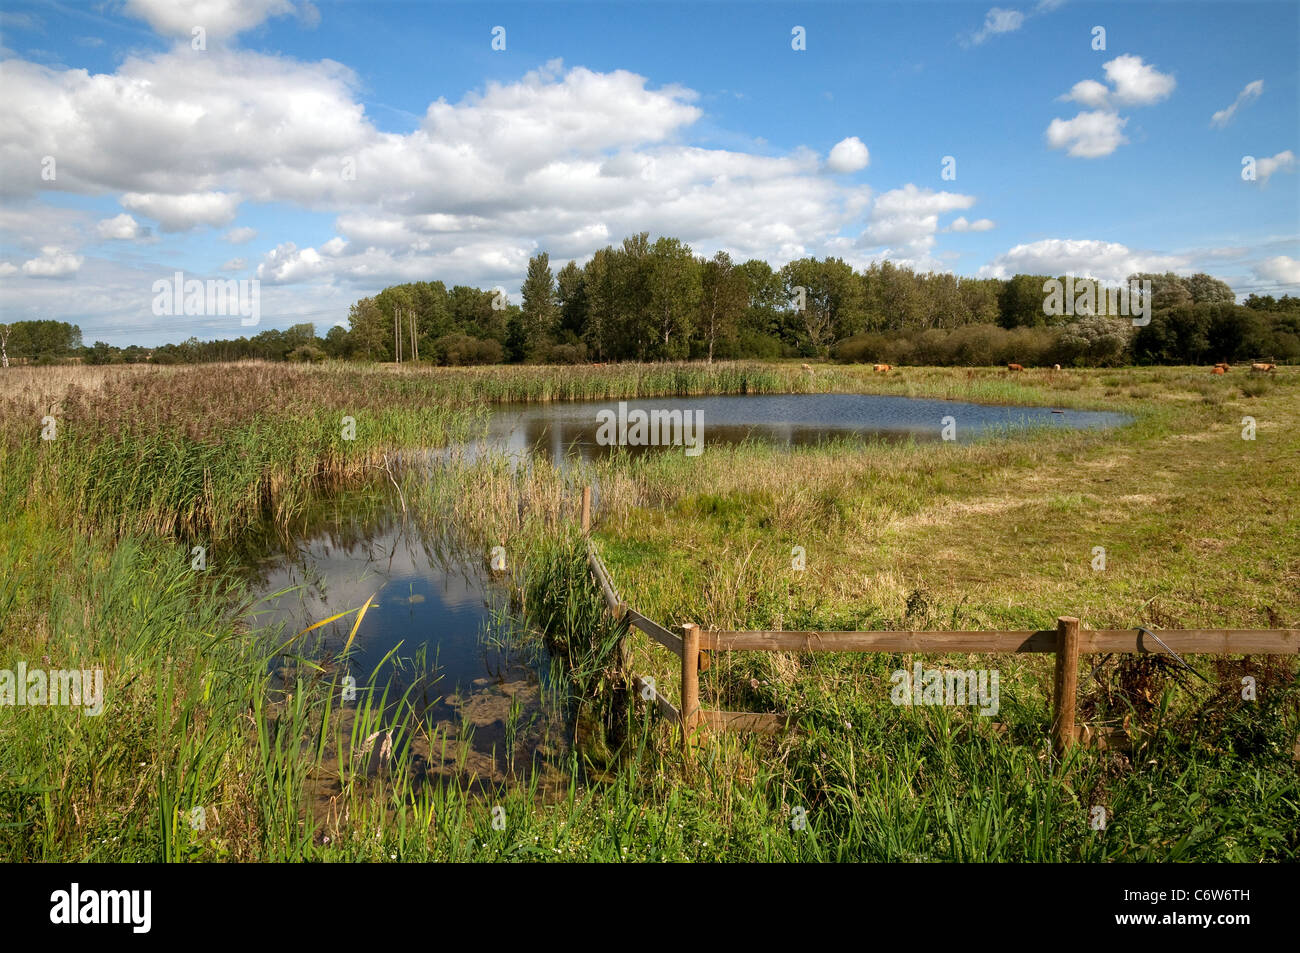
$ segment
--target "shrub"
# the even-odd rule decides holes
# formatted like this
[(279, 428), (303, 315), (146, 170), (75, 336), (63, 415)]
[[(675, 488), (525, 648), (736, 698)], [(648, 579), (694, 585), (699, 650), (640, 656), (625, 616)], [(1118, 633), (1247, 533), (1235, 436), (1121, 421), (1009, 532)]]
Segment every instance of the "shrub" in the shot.
[(1244, 397), (1251, 398), (1263, 396), (1272, 390), (1273, 386), (1272, 382), (1261, 376), (1247, 379), (1240, 384), (1240, 388)]
[(1122, 362), (1128, 351), (1131, 323), (1103, 316), (1089, 315), (1078, 318), (1063, 327), (1058, 338), (1057, 351), (1059, 363), (1080, 366), (1112, 366)]
[(989, 366), (1010, 363), (1020, 363), (1027, 366), (1050, 363), (1057, 348), (1058, 330), (1050, 328), (1020, 327), (1010, 330), (987, 324), (970, 324), (949, 330), (933, 328), (918, 332), (875, 332), (859, 334), (840, 342), (832, 352), (836, 360), (853, 363), (887, 363), (892, 364)]
[(501, 363), (504, 357), (504, 349), (500, 342), (492, 339), (478, 339), (462, 333), (454, 333), (438, 338), (434, 343), (434, 350), (440, 364), (455, 366), (490, 364)]
[(1009, 331), (1003, 341), (1004, 350), (998, 356), (996, 364), (1020, 363), (1026, 367), (1048, 365), (1059, 362), (1056, 356), (1060, 334), (1060, 328), (1044, 328), (1022, 327)]
[(793, 349), (786, 346), (775, 336), (749, 330), (742, 330), (737, 337), (733, 347), (728, 341), (724, 346), (721, 341), (715, 352), (715, 357), (722, 359), (730, 359), (744, 357), (763, 359), (773, 359), (792, 355)]
[(846, 363), (891, 363), (884, 357), (885, 337), (879, 334), (858, 334), (837, 343), (831, 350), (832, 359)]
[(949, 332), (945, 347), (949, 356), (949, 363), (971, 366), (983, 366), (999, 363), (1004, 363), (1003, 358), (1007, 351), (1006, 338), (1011, 332), (988, 325), (968, 325)]
[(542, 363), (551, 364), (585, 364), (588, 360), (588, 352), (585, 344), (580, 342), (575, 344), (565, 343), (553, 345), (543, 351), (542, 358)]
[(919, 364), (943, 365), (950, 363), (949, 354), (946, 344), (948, 336), (947, 332), (937, 329), (927, 329), (913, 339), (914, 349), (914, 360)]
[(328, 355), (320, 348), (313, 345), (303, 345), (293, 349), (287, 354), (286, 359), (291, 362), (297, 362), (318, 363), (326, 360)]

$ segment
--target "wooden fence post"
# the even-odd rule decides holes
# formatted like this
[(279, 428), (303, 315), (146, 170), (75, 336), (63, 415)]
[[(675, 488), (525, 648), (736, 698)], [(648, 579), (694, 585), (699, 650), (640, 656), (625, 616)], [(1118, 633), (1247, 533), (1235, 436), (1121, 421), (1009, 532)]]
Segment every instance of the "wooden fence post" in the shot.
[(581, 516), (581, 526), (584, 536), (590, 532), (591, 522), (591, 508), (592, 490), (590, 486), (585, 486), (582, 491)]
[(680, 711), (684, 745), (688, 750), (692, 743), (692, 733), (701, 720), (699, 707), (699, 628), (695, 623), (685, 623), (683, 627), (683, 645), (681, 675), (681, 707)]
[[(631, 651), (625, 635), (618, 640), (616, 648), (619, 669), (628, 680), (629, 686), (631, 682)], [(627, 615), (628, 607), (626, 603), (620, 602), (614, 616), (616, 622), (622, 622)]]
[(1054, 751), (1062, 757), (1075, 742), (1075, 717), (1077, 693), (1079, 642), (1079, 620), (1074, 617), (1058, 616), (1055, 674), (1055, 687), (1053, 729)]

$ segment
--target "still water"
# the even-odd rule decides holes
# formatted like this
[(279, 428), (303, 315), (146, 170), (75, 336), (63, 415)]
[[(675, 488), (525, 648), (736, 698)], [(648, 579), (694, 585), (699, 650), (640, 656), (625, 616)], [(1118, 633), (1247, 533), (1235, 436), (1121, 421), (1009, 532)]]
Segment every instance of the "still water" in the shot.
[[(657, 398), (624, 401), (627, 418), (635, 411), (690, 412), (693, 430), (683, 427), (683, 437), (700, 436), (702, 444), (735, 444), (751, 438), (786, 447), (813, 445), (830, 439), (871, 438), (893, 441), (942, 442), (945, 418), (952, 418), (952, 433), (956, 442), (968, 442), (993, 433), (1040, 426), (1077, 429), (1102, 429), (1125, 424), (1130, 418), (1119, 413), (989, 405), (904, 397), (845, 394), (812, 394)], [(482, 447), (489, 451), (505, 451), (515, 455), (538, 454), (556, 461), (572, 454), (584, 459), (609, 455), (616, 447), (598, 440), (602, 422), (619, 416), (619, 401), (503, 405), (492, 413)], [(633, 453), (650, 448), (628, 446)]]
[[(510, 706), (533, 705), (545, 684), (548, 668), (544, 655), (520, 656), (489, 634), (493, 621), (508, 615), (506, 588), (495, 582), (481, 554), (469, 559), (452, 544), (422, 536), (401, 518), (397, 500), (371, 494), (369, 506), (352, 506), (346, 497), (331, 501), (309, 530), (290, 547), (261, 555), (255, 568), (257, 590), (265, 597), (259, 622), (281, 628), (286, 637), (330, 616), (369, 604), (345, 664), (359, 685), (387, 685), (398, 694), (411, 688), (415, 709), (434, 721), (476, 725), (479, 739), (501, 740)], [(625, 401), (621, 413), (629, 418), (636, 410), (689, 413), (702, 452), (710, 445), (761, 439), (785, 447), (809, 446), (830, 439), (860, 438), (941, 442), (946, 424), (957, 442), (1033, 427), (1099, 429), (1120, 426), (1130, 418), (1116, 413), (999, 406), (886, 396), (827, 394), (807, 395), (664, 398)], [(522, 460), (534, 455), (556, 460), (604, 457), (615, 449), (599, 440), (602, 422), (620, 414), (619, 401), (505, 405), (493, 411), (483, 437), (461, 451), (471, 455), (503, 452)], [(343, 651), (355, 616), (349, 615), (314, 632), (313, 652), (326, 659)], [(659, 449), (630, 447), (632, 453)], [(664, 452), (685, 452), (680, 444)]]

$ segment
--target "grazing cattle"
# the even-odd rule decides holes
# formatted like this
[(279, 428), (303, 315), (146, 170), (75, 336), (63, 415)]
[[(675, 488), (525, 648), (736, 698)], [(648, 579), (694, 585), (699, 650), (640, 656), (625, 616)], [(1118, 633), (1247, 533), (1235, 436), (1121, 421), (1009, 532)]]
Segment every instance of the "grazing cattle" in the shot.
[(1216, 368), (1221, 368), (1225, 372), (1230, 370), (1230, 364), (1224, 362), (1220, 362), (1215, 365)]
[(1252, 372), (1259, 373), (1267, 373), (1275, 371), (1275, 364), (1271, 363), (1252, 363), (1251, 368)]
[(809, 364), (805, 363), (801, 365), (802, 370), (806, 371), (811, 374), (814, 374), (813, 368)]
[(1218, 375), (1222, 375), (1226, 373), (1225, 369), (1221, 366), (1215, 366), (1212, 370), (1212, 374)]
[(1062, 366), (1058, 364), (1053, 364), (1053, 371), (1060, 371)]
[(884, 373), (890, 371), (892, 368), (892, 366), (887, 364), (874, 364), (874, 371), (880, 373)]
[(1017, 363), (1012, 363), (1007, 365), (1008, 371), (1015, 372), (1019, 372), (1024, 370), (1023, 366)]

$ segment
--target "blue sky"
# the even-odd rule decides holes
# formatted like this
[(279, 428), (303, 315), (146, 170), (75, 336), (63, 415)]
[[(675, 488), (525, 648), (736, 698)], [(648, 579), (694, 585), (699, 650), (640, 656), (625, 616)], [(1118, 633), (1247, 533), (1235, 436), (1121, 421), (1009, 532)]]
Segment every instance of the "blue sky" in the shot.
[[(322, 334), (358, 298), (396, 281), (427, 279), (517, 290), (530, 254), (548, 250), (556, 266), (641, 229), (685, 238), (700, 255), (720, 249), (781, 264), (798, 255), (839, 255), (859, 267), (880, 259), (963, 275), (1075, 272), (1117, 281), (1133, 270), (1210, 271), (1242, 294), (1300, 292), (1300, 196), (1295, 168), (1300, 126), (1300, 5), (1293, 3), (644, 3), (335, 3), (292, 0), (133, 0), (89, 4), (5, 3), (0, 18), (0, 303), (4, 320), (52, 317), (81, 324), (85, 338), (124, 344), (251, 333), (230, 317), (154, 315), (153, 283), (183, 270), (186, 277), (260, 280), (262, 328), (313, 320)], [(804, 27), (807, 49), (792, 50), (793, 27)], [(491, 48), (495, 26), (505, 27), (505, 50)], [(1254, 157), (1255, 180), (1242, 179), (1245, 156)], [(1105, 50), (1093, 49), (1095, 26), (1105, 28)], [(955, 159), (955, 177), (941, 177), (943, 157)]]

